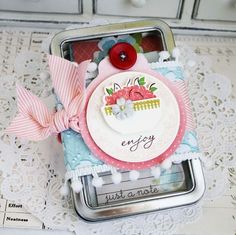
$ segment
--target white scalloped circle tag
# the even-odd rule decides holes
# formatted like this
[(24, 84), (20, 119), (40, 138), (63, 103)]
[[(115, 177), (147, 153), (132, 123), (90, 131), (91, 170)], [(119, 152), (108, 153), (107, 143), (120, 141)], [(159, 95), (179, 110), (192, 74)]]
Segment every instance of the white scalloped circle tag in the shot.
[(178, 103), (172, 91), (162, 81), (151, 75), (140, 72), (121, 72), (109, 77), (99, 84), (94, 90), (88, 102), (86, 113), (86, 119), (89, 132), (93, 140), (101, 150), (110, 156), (120, 161), (137, 162), (147, 161), (155, 158), (167, 150), (174, 141), (177, 135), (180, 124), (180, 113)]

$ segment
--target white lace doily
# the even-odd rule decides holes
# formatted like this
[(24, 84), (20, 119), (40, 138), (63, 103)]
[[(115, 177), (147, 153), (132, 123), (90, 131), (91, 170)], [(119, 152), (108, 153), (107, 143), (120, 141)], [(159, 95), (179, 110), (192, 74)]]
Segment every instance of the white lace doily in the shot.
[[(16, 138), (4, 135), (4, 129), (9, 123), (10, 118), (14, 116), (16, 109), (15, 84), (19, 82), (37, 95), (44, 99), (52, 110), (54, 102), (51, 92), (51, 84), (45, 71), (47, 67), (44, 53), (40, 51), (41, 43), (25, 52), (14, 52), (16, 56), (8, 56), (5, 47), (1, 51), (7, 62), (1, 67), (0, 90), (0, 169), (2, 173), (1, 192), (5, 198), (23, 204), (27, 210), (44, 222), (45, 226), (50, 228), (67, 229), (82, 234), (110, 235), (112, 230), (113, 235), (132, 235), (136, 234), (161, 235), (173, 234), (179, 227), (192, 222), (201, 216), (202, 203), (190, 206), (114, 220), (106, 222), (88, 223), (79, 218), (73, 208), (72, 201), (61, 197), (59, 191), (65, 170), (64, 168), (62, 146), (53, 139), (38, 143), (22, 141)], [(204, 200), (208, 200), (222, 195), (228, 187), (229, 182), (236, 185), (236, 173), (235, 169), (236, 153), (236, 104), (232, 96), (232, 85), (229, 79), (212, 70), (209, 58), (190, 48), (182, 45), (181, 50), (186, 73), (189, 80), (189, 93), (193, 106), (200, 146), (205, 155), (204, 170), (206, 181), (206, 191)], [(21, 34), (16, 30), (4, 31), (8, 38), (22, 38)]]

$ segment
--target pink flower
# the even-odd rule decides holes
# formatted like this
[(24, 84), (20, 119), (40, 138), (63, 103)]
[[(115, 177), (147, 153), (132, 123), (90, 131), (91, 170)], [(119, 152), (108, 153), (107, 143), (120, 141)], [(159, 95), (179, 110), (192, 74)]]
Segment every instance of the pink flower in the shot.
[(115, 92), (112, 95), (108, 96), (105, 97), (106, 103), (106, 105), (113, 105), (117, 103), (117, 99), (119, 99), (122, 97), (126, 100), (136, 101), (139, 100), (154, 98), (156, 98), (156, 95), (152, 94), (154, 93), (148, 90), (143, 86), (133, 85), (134, 86), (126, 87)]

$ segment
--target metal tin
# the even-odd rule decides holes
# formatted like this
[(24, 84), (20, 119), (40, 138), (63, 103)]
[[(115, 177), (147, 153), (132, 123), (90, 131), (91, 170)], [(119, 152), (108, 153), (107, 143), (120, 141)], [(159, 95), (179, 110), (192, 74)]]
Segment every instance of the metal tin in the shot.
[(94, 39), (99, 39), (104, 37), (131, 34), (141, 32), (143, 33), (148, 32), (154, 32), (159, 33), (161, 37), (163, 42), (163, 46), (165, 50), (172, 51), (175, 45), (172, 33), (168, 25), (162, 21), (158, 20), (147, 20), (143, 21), (137, 21), (125, 23), (112, 24), (101, 26), (69, 30), (65, 31), (59, 33), (54, 36), (51, 42), (51, 54), (59, 56), (66, 58), (68, 55), (68, 44), (72, 42), (79, 41)]
[[(93, 186), (86, 181), (86, 177), (83, 178), (83, 181), (86, 185), (83, 191), (79, 194), (73, 192), (73, 197), (75, 208), (78, 214), (85, 219), (91, 221), (97, 221), (107, 219), (112, 219), (123, 216), (127, 216), (137, 214), (176, 207), (195, 203), (200, 200), (203, 195), (205, 189), (204, 180), (201, 164), (197, 158), (193, 160), (187, 161), (183, 164), (185, 164), (185, 180), (189, 187), (184, 190), (176, 191), (160, 194), (161, 195), (140, 198), (136, 200), (128, 200), (124, 201), (122, 200), (117, 203), (112, 204), (108, 205), (96, 206), (92, 206), (89, 204), (89, 200), (93, 200), (97, 201), (96, 191)], [(135, 188), (138, 183), (133, 182)]]
[[(85, 219), (91, 221), (97, 221), (131, 215), (158, 210), (164, 209), (196, 203), (203, 195), (205, 188), (204, 179), (200, 159), (193, 159), (180, 164), (183, 167), (184, 177), (183, 181), (186, 187), (171, 191), (159, 193), (141, 197), (124, 200), (118, 200), (111, 203), (98, 204), (98, 194), (95, 188), (92, 186), (90, 176), (81, 177), (85, 187), (80, 194), (72, 192), (75, 208), (79, 215)], [(126, 35), (141, 32), (143, 35), (154, 34), (158, 35), (161, 39), (163, 50), (172, 51), (175, 45), (172, 33), (168, 25), (161, 21), (157, 20), (146, 20), (144, 21), (139, 21), (86, 28), (76, 29), (66, 31), (59, 33), (52, 39), (51, 46), (51, 53), (55, 55), (70, 59), (68, 51), (69, 46), (72, 42), (99, 39), (110, 36)], [(140, 182), (138, 181), (133, 183), (134, 187)]]

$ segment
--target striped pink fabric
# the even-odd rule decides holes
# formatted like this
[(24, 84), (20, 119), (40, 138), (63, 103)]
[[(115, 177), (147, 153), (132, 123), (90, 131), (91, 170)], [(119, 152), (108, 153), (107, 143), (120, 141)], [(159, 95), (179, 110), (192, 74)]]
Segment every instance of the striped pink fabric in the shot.
[(188, 90), (186, 86), (186, 82), (182, 81), (177, 81), (179, 82), (175, 82), (175, 85), (179, 91), (182, 98), (184, 102), (186, 113), (187, 120), (186, 121), (186, 129), (189, 130), (194, 130), (195, 128), (195, 123), (193, 119), (191, 107), (190, 101), (188, 93)]
[(52, 134), (56, 134), (70, 128), (78, 132), (80, 131), (78, 117), (82, 110), (85, 96), (85, 83), (87, 67), (90, 61), (85, 61), (77, 66), (69, 61), (55, 56), (49, 55), (48, 58), (50, 71), (53, 84), (56, 93), (64, 107), (65, 108), (55, 113), (50, 113), (44, 103), (37, 97), (19, 85), (17, 85), (17, 97), (19, 112), (6, 130), (6, 133), (13, 134), (19, 137), (36, 141), (45, 139)]

